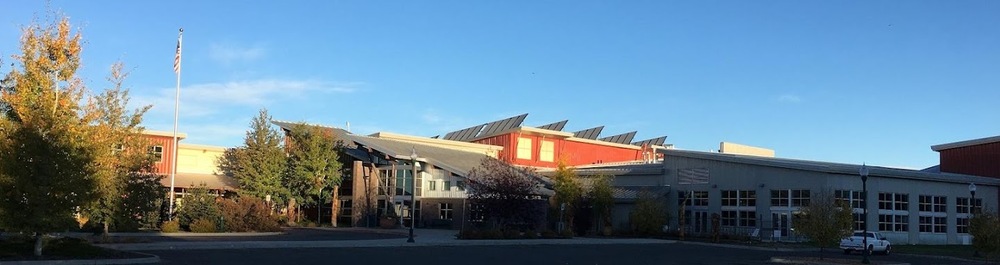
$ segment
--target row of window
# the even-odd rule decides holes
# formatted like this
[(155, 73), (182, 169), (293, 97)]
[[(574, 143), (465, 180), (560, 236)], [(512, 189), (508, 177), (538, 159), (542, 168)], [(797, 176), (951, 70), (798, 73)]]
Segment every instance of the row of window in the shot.
[[(443, 185), (441, 190), (444, 191), (450, 191), (452, 188), (452, 181), (448, 180), (444, 180), (443, 182), (442, 180)], [(434, 180), (429, 180), (428, 183), (428, 189), (429, 191), (433, 191), (437, 190), (437, 185), (438, 181)], [(459, 191), (464, 191), (465, 189), (465, 185), (464, 181), (460, 180), (456, 180), (458, 181), (455, 181), (455, 185)]]
[[(771, 206), (790, 206), (794, 207), (807, 206), (810, 200), (811, 190), (771, 190)], [(721, 206), (756, 206), (756, 192), (752, 190), (722, 190), (721, 195)], [(879, 193), (879, 210), (902, 211), (908, 211), (909, 201), (909, 194), (897, 193)], [(919, 195), (918, 200), (918, 209), (922, 212), (934, 212), (945, 213), (947, 208), (947, 196)], [(678, 195), (678, 203), (690, 206), (708, 206), (708, 191), (680, 191)], [(863, 208), (864, 200), (860, 191), (836, 190), (834, 194), (836, 200), (857, 209)], [(956, 201), (956, 213), (969, 213), (972, 205), (969, 204), (970, 198), (964, 197), (958, 197)], [(982, 199), (976, 199), (976, 207), (981, 207)]]
[[(532, 155), (534, 150), (532, 140), (531, 138), (519, 137), (517, 144), (516, 158), (521, 159), (532, 160)], [(554, 141), (540, 141), (539, 156), (539, 161), (548, 162), (554, 162), (555, 153), (554, 150)]]

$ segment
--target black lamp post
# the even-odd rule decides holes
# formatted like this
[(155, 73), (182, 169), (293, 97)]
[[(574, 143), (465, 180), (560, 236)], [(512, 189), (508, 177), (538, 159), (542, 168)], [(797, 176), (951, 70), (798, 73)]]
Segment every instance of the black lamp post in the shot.
[(976, 189), (977, 189), (975, 184), (970, 182), (969, 189), (971, 195), (970, 208), (970, 214), (976, 214), (976, 201), (975, 197)]
[[(362, 171), (364, 183), (365, 192), (364, 190), (365, 198), (365, 212), (364, 210), (366, 227), (371, 227), (371, 221), (370, 223), (371, 215), (371, 207), (370, 192), (371, 194), (370, 185), (370, 178), (371, 172), (366, 168), (362, 167), (363, 173)], [(373, 162), (372, 171), (375, 168)]]
[(863, 185), (862, 197), (863, 203), (863, 216), (862, 214), (863, 222), (863, 249), (864, 247), (862, 264), (870, 264), (867, 237), (868, 239), (867, 214), (868, 207), (867, 186), (867, 181), (869, 173), (869, 170), (864, 163), (859, 170), (859, 174), (861, 177)]
[(412, 171), (411, 174), (411, 198), (410, 213), (411, 223), (409, 229), (409, 237), (407, 241), (409, 243), (414, 243), (414, 228), (416, 221), (415, 211), (416, 205), (415, 195), (416, 191), (415, 183), (416, 181), (416, 175), (418, 171), (417, 152), (416, 154), (415, 148), (412, 149), (411, 158)]
[[(977, 189), (975, 184), (971, 182), (968, 188), (970, 192), (971, 196), (971, 199), (969, 203), (970, 207), (969, 213), (970, 217), (969, 219), (971, 224), (971, 217), (974, 217), (974, 214), (976, 214), (976, 201), (975, 197), (976, 189)], [(974, 257), (980, 257), (979, 253), (977, 248), (974, 252)]]

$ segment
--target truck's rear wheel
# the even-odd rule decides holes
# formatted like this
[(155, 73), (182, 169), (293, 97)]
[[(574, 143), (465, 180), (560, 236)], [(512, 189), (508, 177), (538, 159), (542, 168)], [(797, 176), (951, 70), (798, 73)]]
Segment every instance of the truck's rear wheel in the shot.
[(870, 257), (873, 253), (873, 245), (869, 245), (867, 249), (867, 252)]

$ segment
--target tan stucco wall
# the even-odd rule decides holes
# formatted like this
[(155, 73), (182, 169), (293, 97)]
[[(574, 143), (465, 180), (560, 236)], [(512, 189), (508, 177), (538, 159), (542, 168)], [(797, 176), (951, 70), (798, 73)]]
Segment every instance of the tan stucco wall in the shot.
[(223, 147), (183, 144), (178, 147), (178, 156), (177, 173), (189, 173), (212, 174), (218, 171), (218, 158), (222, 156), (225, 149)]

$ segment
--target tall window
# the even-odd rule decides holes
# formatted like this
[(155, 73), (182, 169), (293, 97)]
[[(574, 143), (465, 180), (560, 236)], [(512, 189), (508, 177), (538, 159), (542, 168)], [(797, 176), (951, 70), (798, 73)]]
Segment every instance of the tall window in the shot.
[(792, 194), (791, 198), (792, 202), (792, 206), (800, 207), (801, 206), (808, 206), (810, 201), (810, 190), (791, 190)]
[(540, 147), (539, 160), (542, 161), (549, 162), (553, 162), (554, 160), (554, 142), (550, 141), (541, 141), (540, 143)]
[(158, 145), (150, 147), (150, 153), (154, 158), (155, 162), (162, 162), (163, 160), (163, 146), (161, 145)]
[(736, 226), (737, 224), (737, 220), (738, 212), (736, 211), (722, 211), (721, 214), (721, 226)]
[(451, 189), (451, 184), (452, 184), (450, 180), (446, 180), (442, 183), (444, 183), (442, 191), (450, 191)]
[(946, 217), (923, 216), (919, 216), (919, 232), (938, 233), (946, 233)]
[[(970, 213), (972, 209), (971, 205), (969, 203), (971, 199), (968, 197), (958, 197), (956, 201), (956, 212), (959, 213)], [(974, 208), (981, 209), (982, 204), (982, 200), (980, 198), (976, 198), (976, 207)]]
[(808, 205), (810, 201), (810, 190), (771, 190), (771, 206), (787, 207), (788, 206), (799, 207)]
[(755, 191), (751, 190), (723, 190), (722, 193), (722, 206), (756, 206), (756, 198)]
[(861, 191), (841, 190), (837, 190), (834, 192), (836, 201), (837, 201), (843, 205), (847, 205), (851, 207), (853, 215), (854, 223), (854, 230), (864, 230), (864, 221), (862, 217), (863, 210), (864, 204), (864, 199)]
[(787, 190), (771, 190), (771, 206), (789, 206), (789, 191)]
[(908, 231), (908, 217), (905, 215), (891, 215), (879, 214), (879, 230), (881, 231), (904, 232)]
[(528, 138), (520, 137), (518, 138), (516, 158), (521, 159), (525, 159), (529, 160), (532, 159), (532, 139)]
[(451, 203), (439, 203), (439, 219), (450, 220), (452, 220), (453, 216), (453, 207)]
[(687, 206), (708, 206), (708, 191), (678, 191), (678, 201), (679, 205), (686, 201)]
[(946, 197), (942, 196), (937, 196), (919, 195), (919, 212), (936, 212), (945, 213), (947, 204), (946, 201)]
[(436, 189), (436, 185), (437, 181), (435, 180), (430, 180), (428, 183), (428, 190), (433, 191), (437, 190)]
[(754, 190), (724, 190), (722, 193), (722, 207), (721, 226), (732, 226), (751, 227), (756, 226), (756, 195)]
[(908, 194), (898, 193), (879, 193), (879, 209), (883, 210), (908, 211)]
[(969, 233), (969, 224), (970, 218), (966, 217), (957, 217), (956, 219), (956, 223), (957, 233)]
[(465, 185), (464, 181), (460, 180), (457, 180), (456, 182), (456, 186), (459, 191), (464, 191), (465, 189)]

